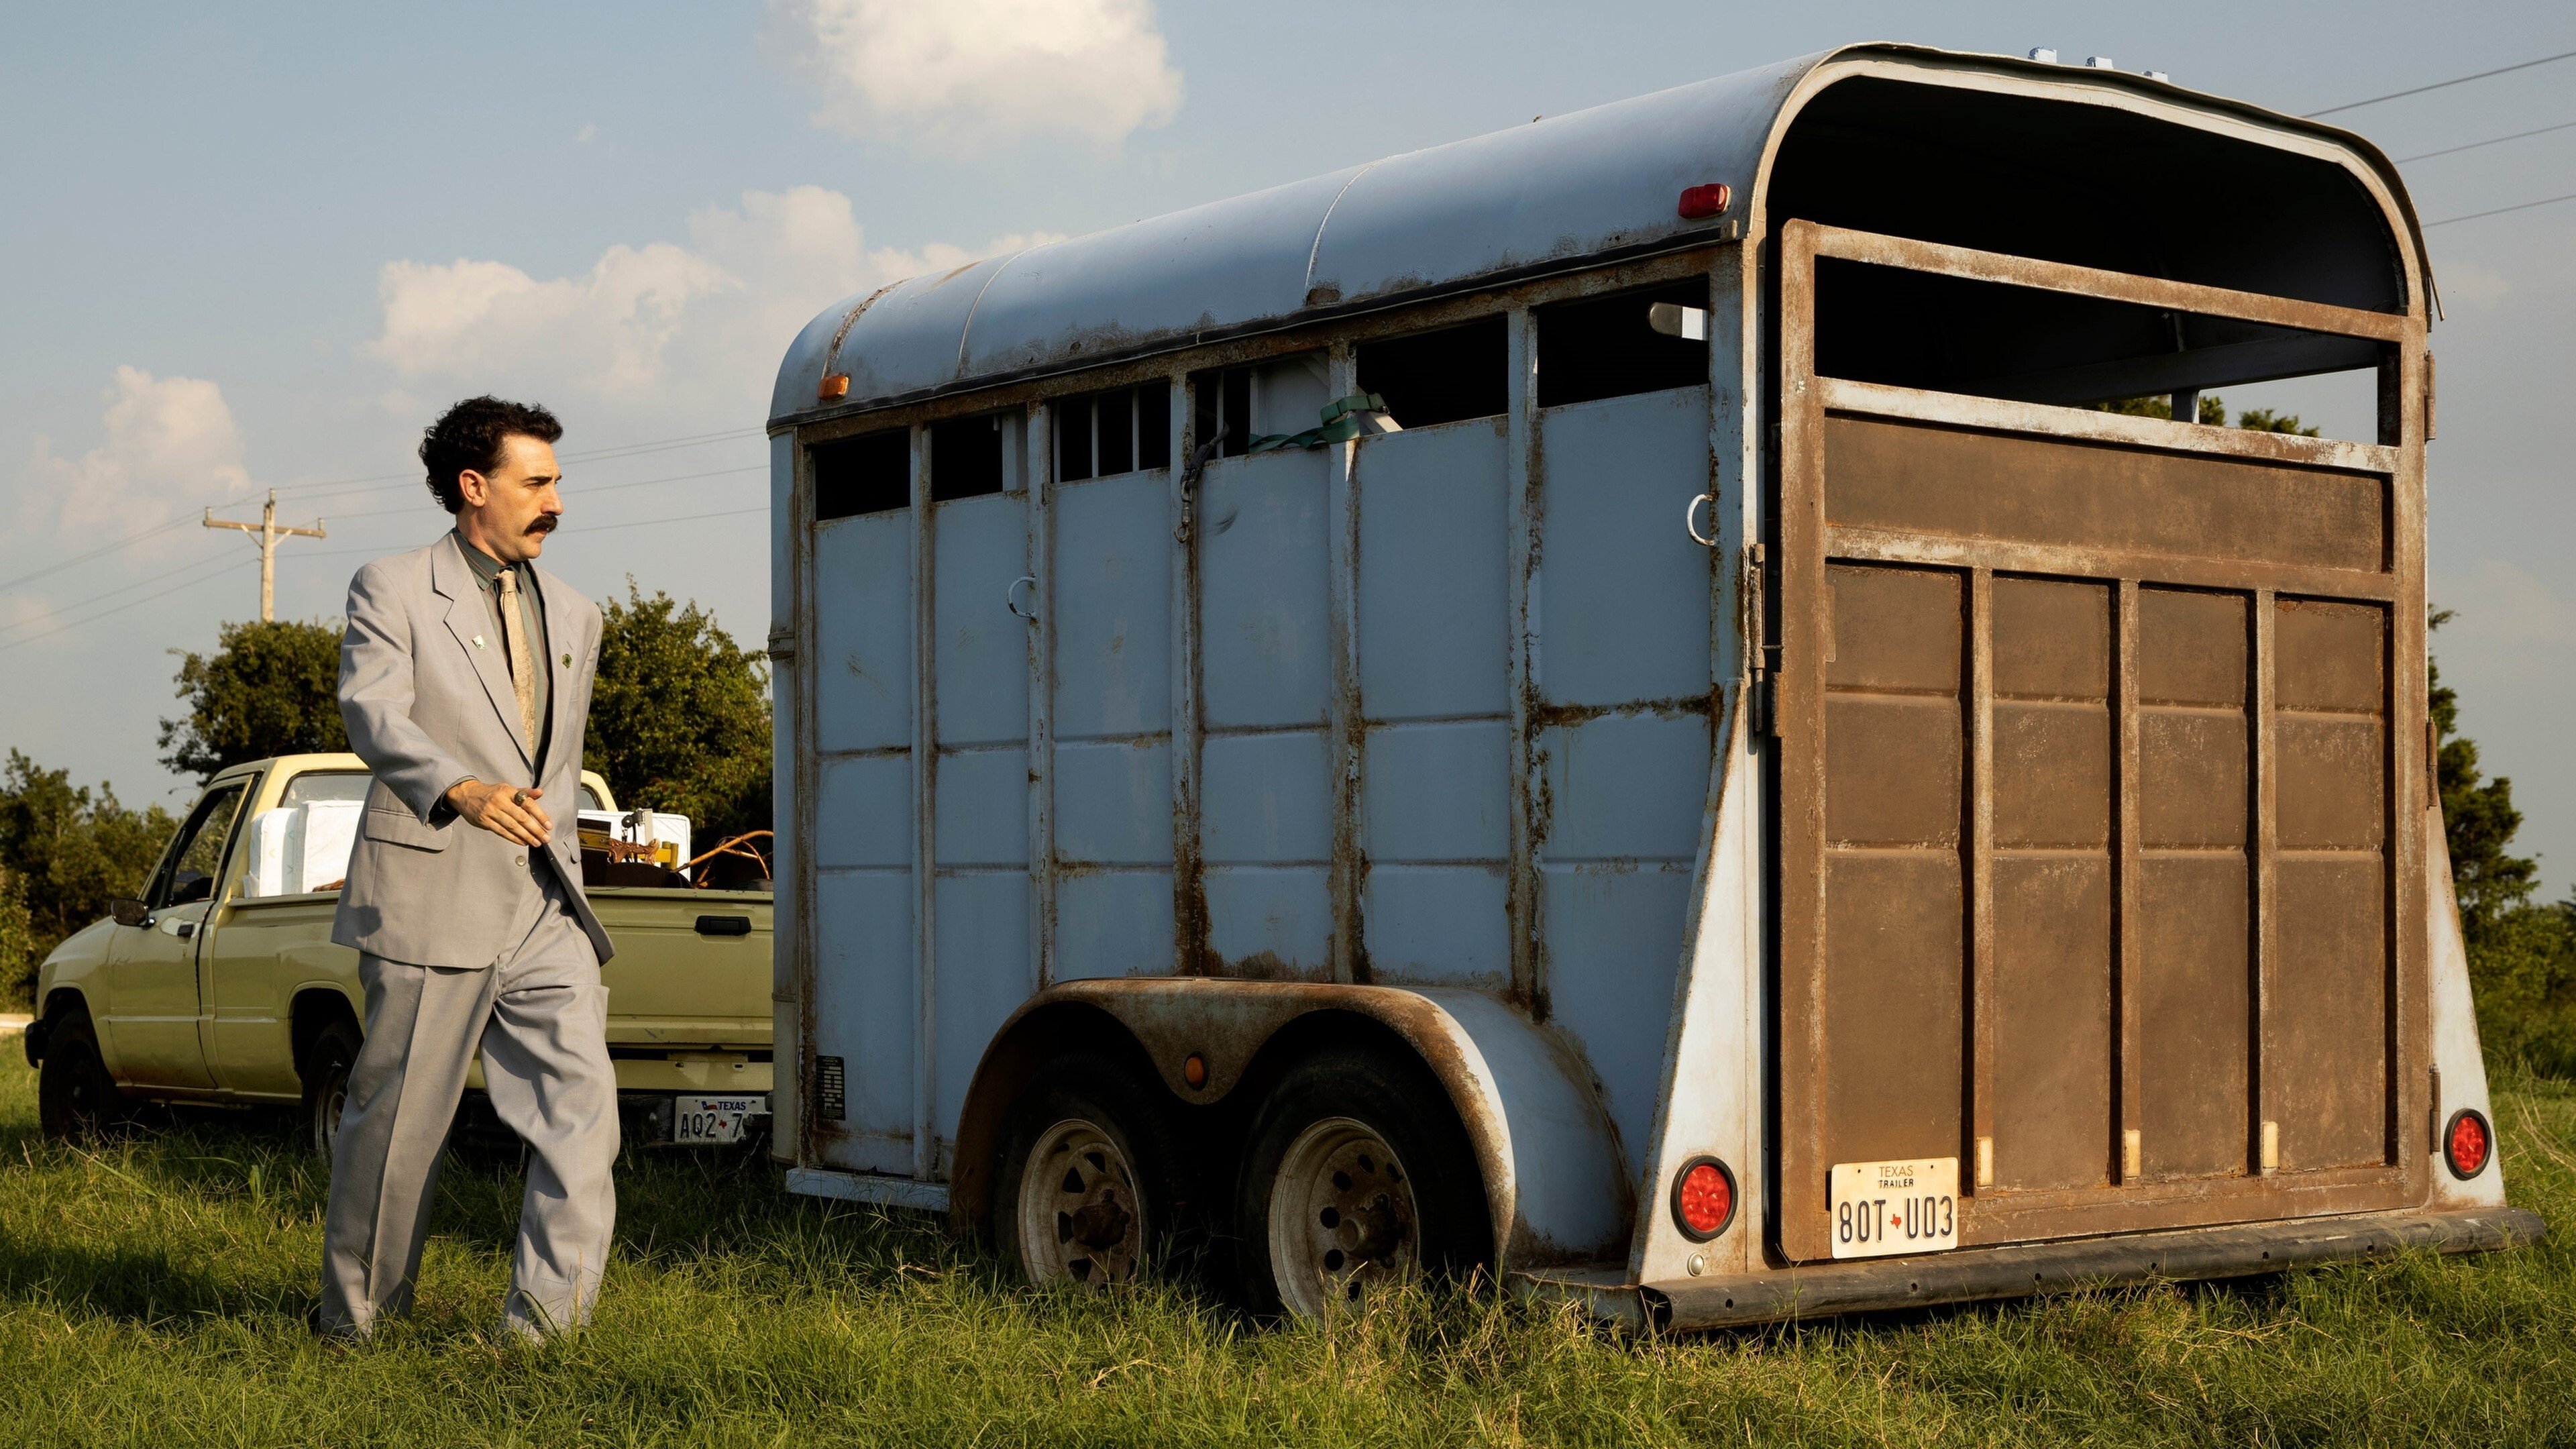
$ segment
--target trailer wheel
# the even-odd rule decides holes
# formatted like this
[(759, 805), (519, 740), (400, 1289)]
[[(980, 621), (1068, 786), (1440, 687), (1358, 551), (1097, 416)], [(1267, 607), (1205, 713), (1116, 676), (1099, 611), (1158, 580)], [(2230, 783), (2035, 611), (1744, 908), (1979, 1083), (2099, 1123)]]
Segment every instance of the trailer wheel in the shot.
[(342, 1020), (322, 1028), (309, 1048), (301, 1072), (309, 1149), (327, 1165), (331, 1161), (348, 1090), (349, 1078), (361, 1045), (360, 1033), (354, 1026)]
[(39, 1080), (39, 1126), (44, 1137), (59, 1141), (84, 1142), (125, 1120), (128, 1108), (99, 1052), (92, 1024), (84, 1008), (73, 1005), (51, 1023)]
[(1246, 1293), (1255, 1308), (1315, 1318), (1356, 1301), (1374, 1286), (1423, 1274), (1460, 1275), (1490, 1259), (1490, 1233), (1479, 1171), (1443, 1088), (1420, 1064), (1388, 1053), (1335, 1048), (1298, 1064), (1283, 1077), (1255, 1115), (1237, 1201)]
[(1150, 1269), (1155, 1252), (1171, 1224), (1180, 1158), (1167, 1116), (1127, 1069), (1104, 1057), (1088, 1054), (1059, 1058), (1040, 1070), (1014, 1102), (997, 1173), (994, 1219), (1005, 1239), (1003, 1246), (1033, 1284), (1071, 1283), (1092, 1291), (1137, 1280)]

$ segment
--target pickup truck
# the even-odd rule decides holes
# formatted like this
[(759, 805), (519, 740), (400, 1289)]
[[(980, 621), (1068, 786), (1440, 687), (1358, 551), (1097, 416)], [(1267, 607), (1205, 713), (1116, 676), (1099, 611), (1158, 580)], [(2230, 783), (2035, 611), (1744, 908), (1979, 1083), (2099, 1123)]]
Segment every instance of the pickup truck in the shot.
[[(209, 781), (165, 850), (142, 896), (63, 941), (42, 964), (25, 1051), (39, 1070), (40, 1119), (48, 1136), (71, 1137), (125, 1116), (135, 1101), (300, 1107), (312, 1148), (327, 1158), (361, 1036), (364, 1006), (356, 952), (329, 939), (345, 855), (314, 868), (311, 884), (253, 864), (254, 823), (268, 812), (362, 800), (372, 777), (355, 754), (312, 754), (234, 765)], [(628, 1142), (726, 1142), (765, 1127), (772, 1079), (771, 953), (772, 899), (765, 889), (702, 889), (658, 868), (642, 874), (657, 884), (590, 884), (587, 893), (617, 949), (602, 971), (611, 996), (608, 1035)], [(585, 770), (579, 806), (585, 813), (619, 809), (604, 779)], [(603, 870), (596, 851), (584, 850), (586, 880), (634, 881), (639, 867), (624, 859)], [(478, 1062), (469, 1077), (465, 1116), (489, 1118)]]

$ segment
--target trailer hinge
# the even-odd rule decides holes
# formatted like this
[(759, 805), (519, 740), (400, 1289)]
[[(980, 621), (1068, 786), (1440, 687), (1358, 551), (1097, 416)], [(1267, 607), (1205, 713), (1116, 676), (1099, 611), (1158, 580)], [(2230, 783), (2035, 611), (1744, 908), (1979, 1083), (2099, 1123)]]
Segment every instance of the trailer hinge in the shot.
[(770, 658), (781, 663), (790, 663), (795, 659), (797, 651), (796, 637), (792, 629), (774, 628), (767, 638), (767, 653)]
[(1752, 729), (1756, 735), (1777, 736), (1776, 678), (1781, 662), (1781, 646), (1770, 642), (1767, 615), (1767, 548), (1760, 542), (1749, 544), (1744, 552), (1745, 629), (1750, 648), (1748, 699), (1753, 710)]

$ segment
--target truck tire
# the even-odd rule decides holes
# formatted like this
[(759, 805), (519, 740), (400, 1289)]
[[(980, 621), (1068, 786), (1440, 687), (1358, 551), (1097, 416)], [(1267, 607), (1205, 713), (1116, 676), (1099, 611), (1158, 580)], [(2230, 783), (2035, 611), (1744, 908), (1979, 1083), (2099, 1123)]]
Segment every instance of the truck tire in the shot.
[(346, 1021), (336, 1021), (322, 1028), (309, 1048), (299, 1073), (303, 1083), (307, 1146), (326, 1165), (332, 1160), (333, 1148), (347, 1094), (349, 1078), (361, 1044), (359, 1029)]
[(1372, 1285), (1424, 1275), (1458, 1277), (1492, 1261), (1491, 1231), (1480, 1171), (1445, 1089), (1421, 1063), (1395, 1051), (1331, 1047), (1289, 1068), (1253, 1116), (1236, 1200), (1244, 1294), (1253, 1309), (1316, 1318), (1359, 1299)]
[(47, 1048), (39, 1076), (39, 1114), (41, 1134), (55, 1141), (85, 1142), (127, 1119), (127, 1106), (99, 1052), (94, 1030), (85, 1008), (74, 1005), (55, 1018), (49, 1026)]
[(1181, 1157), (1168, 1115), (1152, 1091), (1122, 1064), (1097, 1054), (1060, 1056), (1039, 1070), (1013, 1104), (997, 1165), (992, 1218), (1004, 1252), (1034, 1285), (1069, 1283), (1094, 1292), (1144, 1277), (1170, 1234), (1177, 1201)]

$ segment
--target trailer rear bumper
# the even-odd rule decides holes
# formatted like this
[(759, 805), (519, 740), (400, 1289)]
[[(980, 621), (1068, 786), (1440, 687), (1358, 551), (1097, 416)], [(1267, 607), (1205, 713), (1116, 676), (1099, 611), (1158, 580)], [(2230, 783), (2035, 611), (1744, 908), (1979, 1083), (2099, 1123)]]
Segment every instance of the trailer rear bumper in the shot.
[(1854, 1312), (1976, 1301), (2149, 1281), (2211, 1279), (2275, 1272), (2299, 1265), (2387, 1256), (2415, 1248), (2455, 1254), (2498, 1250), (2537, 1242), (2547, 1230), (2539, 1213), (2513, 1207), (2339, 1216), (1972, 1249), (1942, 1255), (1809, 1265), (1760, 1274), (1622, 1284), (1617, 1273), (1541, 1272), (1522, 1275), (1524, 1290), (1538, 1297), (1574, 1299), (1601, 1317), (1643, 1330), (1682, 1331), (1832, 1316)]

